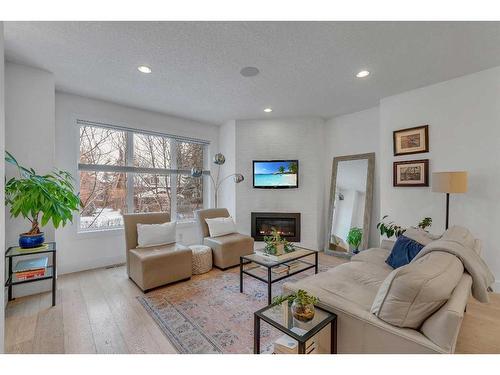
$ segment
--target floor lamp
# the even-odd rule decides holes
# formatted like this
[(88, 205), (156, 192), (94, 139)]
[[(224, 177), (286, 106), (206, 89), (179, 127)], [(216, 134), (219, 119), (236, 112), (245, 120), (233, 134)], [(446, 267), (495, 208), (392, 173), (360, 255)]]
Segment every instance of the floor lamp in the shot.
[(467, 192), (467, 172), (463, 171), (456, 172), (438, 172), (432, 173), (432, 191), (435, 192), (446, 193), (446, 220), (445, 229), (448, 229), (449, 225), (449, 199), (450, 193), (463, 193)]
[[(217, 153), (214, 157), (213, 162), (217, 167), (217, 172), (215, 180), (210, 172), (209, 175), (212, 182), (215, 194), (215, 198), (214, 202), (215, 204), (215, 208), (218, 208), (218, 195), (222, 182), (233, 176), (233, 181), (237, 184), (244, 181), (244, 176), (239, 173), (233, 173), (220, 179), (220, 168), (225, 162), (225, 156), (221, 153)], [(196, 168), (191, 168), (191, 177), (201, 177), (203, 174), (203, 170)]]

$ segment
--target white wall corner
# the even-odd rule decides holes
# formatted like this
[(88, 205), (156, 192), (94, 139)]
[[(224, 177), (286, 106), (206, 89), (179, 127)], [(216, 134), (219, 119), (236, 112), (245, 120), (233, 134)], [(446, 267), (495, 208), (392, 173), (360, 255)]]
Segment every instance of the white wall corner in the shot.
[[(218, 151), (225, 155), (226, 159), (225, 164), (221, 166), (220, 170), (221, 178), (236, 173), (236, 160), (237, 156), (236, 151), (236, 120), (230, 120), (219, 127), (219, 149)], [(236, 215), (236, 185), (230, 178), (222, 183), (219, 192), (219, 199), (218, 203), (219, 207), (223, 207), (227, 208), (230, 214), (237, 220)], [(245, 179), (250, 179), (252, 176), (245, 175)]]
[[(1, 154), (0, 163), (0, 256), (0, 280), (4, 281), (5, 263), (5, 257), (3, 256), (5, 249), (5, 222), (4, 191), (4, 181), (5, 169), (4, 156), (5, 124), (4, 90), (4, 47), (3, 26), (3, 22), (0, 21), (0, 156)], [(0, 287), (0, 301), (4, 301), (3, 306), (0, 310), (0, 354), (4, 352), (4, 327), (5, 321), (4, 319), (6, 302), (5, 295), (5, 287)]]

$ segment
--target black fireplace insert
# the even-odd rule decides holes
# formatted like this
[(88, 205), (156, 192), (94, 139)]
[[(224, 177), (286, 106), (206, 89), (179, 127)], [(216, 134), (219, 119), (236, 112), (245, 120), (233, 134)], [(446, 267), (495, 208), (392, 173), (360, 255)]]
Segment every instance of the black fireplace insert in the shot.
[(290, 242), (300, 242), (300, 213), (288, 213), (266, 212), (251, 212), (251, 234), (255, 241), (263, 241), (265, 236), (271, 235), (273, 229), (275, 229), (279, 232), (280, 236)]

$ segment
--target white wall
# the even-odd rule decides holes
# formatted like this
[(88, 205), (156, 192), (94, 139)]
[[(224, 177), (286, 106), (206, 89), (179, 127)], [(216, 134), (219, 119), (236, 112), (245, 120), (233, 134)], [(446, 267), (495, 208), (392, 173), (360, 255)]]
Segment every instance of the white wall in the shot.
[[(44, 70), (12, 63), (6, 63), (5, 68), (5, 148), (14, 155), (21, 165), (35, 169), (39, 173), (43, 174), (52, 171), (55, 165), (55, 116), (54, 109), (55, 83), (53, 74)], [(6, 211), (6, 233), (5, 244), (9, 246), (17, 244), (19, 234), (25, 232), (30, 229), (30, 223), (21, 217), (15, 219), (11, 218), (7, 208)], [(14, 287), (13, 296), (17, 297), (50, 290), (50, 280)], [(55, 230), (50, 224), (43, 228), (47, 241), (53, 241), (55, 237)], [(14, 176), (18, 177), (18, 170), (10, 165), (6, 167), (6, 175), (8, 179)]]
[(324, 129), (325, 154), (324, 185), (324, 222), (327, 223), (332, 170), (333, 158), (339, 156), (375, 152), (375, 170), (373, 199), (369, 245), (371, 247), (376, 246), (379, 242), (379, 235), (375, 227), (380, 218), (380, 209), (379, 202), (380, 198), (379, 181), (380, 160), (379, 147), (379, 112), (378, 107), (359, 112), (330, 119), (326, 121)]
[[(2, 156), (0, 159), (0, 256), (0, 280), (5, 280), (4, 274), (5, 270), (4, 257), (3, 255), (5, 250), (5, 226), (4, 205), (4, 158), (5, 122), (4, 99), (4, 47), (3, 22), (0, 21), (0, 155)], [(2, 285), (0, 288), (0, 301), (2, 302), (0, 310), (0, 353), (4, 353), (4, 332), (5, 294), (5, 289)]]
[[(324, 232), (323, 213), (324, 160), (323, 155), (323, 130), (324, 120), (316, 118), (299, 119), (252, 120), (236, 121), (236, 171), (245, 175), (245, 181), (236, 186), (236, 214), (239, 230), (243, 233), (251, 234), (251, 212), (267, 211), (284, 212), (301, 212), (301, 245), (314, 249), (322, 248), (322, 237)], [(299, 189), (254, 189), (252, 182), (252, 160), (270, 160), (273, 159), (299, 159)]]
[[(6, 150), (13, 154), (21, 165), (35, 169), (39, 173), (43, 174), (52, 171), (55, 165), (55, 122), (54, 103), (55, 83), (53, 74), (44, 70), (17, 64), (7, 63), (5, 67), (5, 98), (6, 126), (5, 130)], [(19, 233), (25, 232), (30, 229), (30, 223), (22, 218), (13, 219), (9, 218), (6, 224), (6, 243), (11, 245), (17, 243)], [(49, 225), (43, 228), (47, 240), (54, 240), (54, 228)], [(16, 168), (7, 165), (7, 178), (18, 176)]]
[[(78, 128), (75, 124), (76, 118), (102, 122), (139, 129), (149, 130), (184, 136), (193, 137), (210, 141), (208, 160), (217, 152), (219, 131), (217, 126), (205, 124), (170, 116), (70, 94), (56, 92), (56, 166), (61, 169), (68, 170), (73, 176), (78, 177), (77, 165), (78, 159)], [(100, 232), (78, 233), (76, 223), (56, 231), (56, 238), (59, 250), (59, 268), (61, 274), (125, 262), (124, 237), (122, 229)], [(178, 224), (178, 241), (189, 244), (199, 242), (197, 229), (195, 224)], [(207, 187), (209, 182), (205, 181)]]
[[(496, 276), (497, 284), (500, 279), (500, 250), (496, 233), (500, 227), (500, 201), (499, 197), (500, 175), (500, 67), (498, 67), (383, 99), (380, 104), (381, 188), (381, 213), (391, 215), (392, 219), (404, 225), (415, 225), (422, 217), (429, 216), (433, 218), (433, 224), (431, 230), (437, 233), (444, 231), (445, 209), (445, 195), (431, 192), (431, 188), (393, 188), (392, 183), (392, 161), (397, 160), (420, 159), (430, 158), (430, 172), (466, 170), (469, 174), (469, 191), (465, 194), (452, 195), (450, 201), (450, 225), (457, 224), (469, 228), (475, 236), (483, 240), (483, 257)], [(430, 153), (402, 157), (393, 157), (392, 134), (393, 130), (420, 125), (429, 123)]]
[[(231, 120), (222, 125), (219, 129), (219, 151), (225, 155), (226, 161), (224, 165), (222, 165), (220, 172), (222, 178), (231, 174), (236, 173), (236, 120)], [(231, 179), (227, 179), (221, 186), (219, 193), (219, 200), (218, 205), (221, 207), (227, 208), (230, 214), (237, 220), (236, 215), (236, 185)], [(248, 179), (249, 175), (244, 177)]]

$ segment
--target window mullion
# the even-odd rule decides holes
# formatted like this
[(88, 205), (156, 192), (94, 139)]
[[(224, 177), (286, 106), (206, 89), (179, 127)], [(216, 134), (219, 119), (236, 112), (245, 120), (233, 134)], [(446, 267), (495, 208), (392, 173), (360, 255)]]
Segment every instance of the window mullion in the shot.
[[(171, 200), (170, 204), (171, 206), (171, 221), (176, 221), (177, 219), (177, 173), (173, 173), (175, 174), (170, 174)], [(171, 169), (177, 170), (178, 166), (177, 156), (178, 154), (178, 142), (174, 139), (170, 139), (171, 149), (172, 154), (171, 155)]]
[[(131, 213), (135, 212), (134, 201), (134, 173), (127, 173), (126, 196), (127, 208), (127, 212)], [(126, 155), (126, 166), (133, 166), (134, 154), (134, 133), (130, 131), (127, 132)]]

